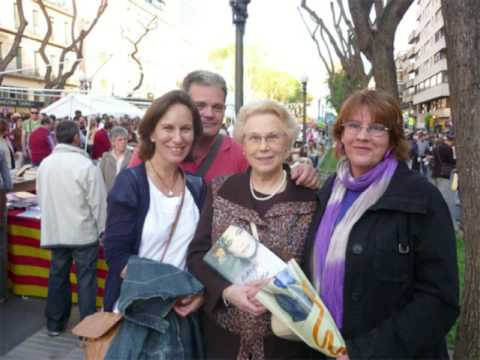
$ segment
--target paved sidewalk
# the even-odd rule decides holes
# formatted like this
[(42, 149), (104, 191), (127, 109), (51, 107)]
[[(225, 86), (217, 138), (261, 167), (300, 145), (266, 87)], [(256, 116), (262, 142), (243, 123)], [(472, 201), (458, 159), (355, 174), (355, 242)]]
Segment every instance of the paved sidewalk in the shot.
[(67, 332), (57, 337), (48, 337), (46, 329), (45, 327), (14, 348), (4, 356), (0, 356), (0, 360), (37, 360), (41, 359), (64, 360), (83, 360), (83, 353), (80, 347), (78, 338)]
[(72, 360), (79, 360), (83, 359), (83, 353), (79, 346), (79, 342), (78, 338), (72, 335), (70, 330), (79, 320), (78, 307), (73, 307), (67, 331), (58, 337), (48, 337), (45, 325), (44, 311), (46, 300), (32, 297), (24, 297), (11, 295), (7, 302), (0, 304), (0, 360), (41, 360), (45, 359)]

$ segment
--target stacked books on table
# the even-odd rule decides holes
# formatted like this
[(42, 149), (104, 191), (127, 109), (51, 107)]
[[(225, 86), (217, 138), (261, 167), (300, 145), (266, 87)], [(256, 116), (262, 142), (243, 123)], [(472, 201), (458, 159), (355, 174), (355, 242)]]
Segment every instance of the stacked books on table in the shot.
[(276, 335), (280, 336), (275, 330), (275, 324), (280, 325), (283, 329), (282, 337), (305, 342), (306, 344), (330, 357), (337, 357), (346, 353), (346, 347), (342, 336), (328, 310), (307, 278), (293, 258), (286, 265), (281, 259), (261, 243), (245, 229), (231, 224), (204, 257), (204, 260), (227, 280), (234, 284), (245, 284), (255, 280), (266, 279), (271, 279), (255, 297), (272, 313), (272, 327)]
[(7, 196), (7, 206), (10, 208), (28, 208), (32, 206), (37, 206), (38, 202), (37, 195), (28, 192), (24, 192), (20, 192), (8, 193)]

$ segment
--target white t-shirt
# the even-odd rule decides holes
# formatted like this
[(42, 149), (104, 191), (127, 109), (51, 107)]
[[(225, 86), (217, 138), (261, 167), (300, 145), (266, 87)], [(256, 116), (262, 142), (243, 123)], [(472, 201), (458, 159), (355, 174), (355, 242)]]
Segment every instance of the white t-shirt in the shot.
[[(141, 241), (138, 256), (153, 260), (160, 261), (169, 235), (174, 221), (178, 206), (180, 205), (181, 197), (167, 197), (148, 179), (149, 184), (150, 204), (143, 228)], [(173, 265), (183, 270), (186, 270), (186, 258), (188, 246), (193, 238), (199, 218), (199, 211), (196, 205), (193, 197), (187, 187), (186, 189), (184, 203), (177, 226), (169, 246), (163, 262)]]

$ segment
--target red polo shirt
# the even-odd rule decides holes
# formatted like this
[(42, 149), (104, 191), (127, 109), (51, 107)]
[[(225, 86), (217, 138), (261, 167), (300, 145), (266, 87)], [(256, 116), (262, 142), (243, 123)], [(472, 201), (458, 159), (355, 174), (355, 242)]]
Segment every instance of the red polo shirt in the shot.
[[(229, 175), (245, 171), (249, 165), (242, 151), (242, 147), (231, 138), (226, 136), (225, 135), (215, 158), (203, 178), (208, 183), (215, 177)], [(183, 170), (194, 174), (199, 168), (204, 159), (204, 157), (196, 159), (192, 162), (184, 162), (180, 165)], [(129, 164), (129, 168), (135, 166), (141, 163), (141, 161), (138, 156), (138, 149), (136, 148)]]
[(31, 134), (29, 138), (29, 144), (31, 155), (31, 160), (34, 165), (39, 165), (43, 159), (47, 157), (51, 153), (52, 149), (52, 145), (49, 139), (50, 132), (46, 127), (40, 126), (34, 130)]
[(109, 151), (111, 148), (111, 144), (106, 130), (102, 128), (96, 131), (94, 137), (92, 149), (92, 159), (94, 160), (98, 159), (102, 157), (103, 153)]

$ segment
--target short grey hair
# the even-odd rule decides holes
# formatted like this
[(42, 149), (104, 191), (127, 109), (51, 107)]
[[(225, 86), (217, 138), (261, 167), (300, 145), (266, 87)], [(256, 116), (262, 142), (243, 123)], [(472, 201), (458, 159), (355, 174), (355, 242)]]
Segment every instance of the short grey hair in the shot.
[(112, 141), (116, 139), (117, 137), (122, 136), (128, 139), (128, 132), (124, 127), (118, 126), (114, 126), (110, 131), (110, 138)]
[(189, 94), (191, 86), (195, 84), (199, 85), (208, 86), (212, 86), (220, 88), (224, 93), (226, 100), (227, 94), (227, 87), (225, 79), (220, 75), (216, 73), (206, 70), (198, 70), (188, 73), (182, 82), (182, 89)]
[(240, 110), (234, 128), (234, 137), (237, 142), (243, 143), (244, 133), (244, 128), (248, 119), (252, 116), (260, 114), (272, 114), (278, 117), (284, 125), (289, 141), (289, 147), (292, 147), (297, 137), (299, 130), (295, 120), (284, 106), (277, 102), (272, 100), (260, 100), (244, 105)]

